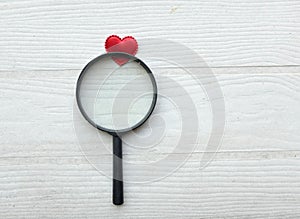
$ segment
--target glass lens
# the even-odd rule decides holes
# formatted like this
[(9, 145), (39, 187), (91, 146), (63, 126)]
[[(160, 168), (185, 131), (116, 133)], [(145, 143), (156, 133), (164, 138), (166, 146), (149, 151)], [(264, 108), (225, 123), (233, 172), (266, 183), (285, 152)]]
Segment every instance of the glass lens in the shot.
[[(136, 58), (119, 53), (111, 55), (100, 56), (88, 64), (83, 73), (77, 86), (77, 100), (79, 100), (81, 106), (81, 110), (84, 111), (85, 117), (91, 122), (109, 131), (123, 131), (126, 129), (131, 129), (140, 124), (149, 114), (153, 106), (155, 88), (146, 67)], [(119, 65), (120, 62), (126, 62), (125, 64)]]

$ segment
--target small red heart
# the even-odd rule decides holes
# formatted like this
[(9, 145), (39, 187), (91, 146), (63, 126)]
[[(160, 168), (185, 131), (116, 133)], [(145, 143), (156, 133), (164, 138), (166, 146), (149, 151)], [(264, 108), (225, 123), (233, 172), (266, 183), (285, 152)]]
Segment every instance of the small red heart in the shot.
[[(107, 38), (105, 44), (105, 48), (107, 52), (121, 52), (130, 54), (134, 56), (137, 52), (138, 48), (138, 46), (137, 42), (134, 37), (130, 36), (127, 36), (122, 39), (118, 36), (116, 35), (112, 35)], [(128, 59), (122, 58), (113, 58), (116, 63), (121, 66), (122, 65), (128, 62)]]

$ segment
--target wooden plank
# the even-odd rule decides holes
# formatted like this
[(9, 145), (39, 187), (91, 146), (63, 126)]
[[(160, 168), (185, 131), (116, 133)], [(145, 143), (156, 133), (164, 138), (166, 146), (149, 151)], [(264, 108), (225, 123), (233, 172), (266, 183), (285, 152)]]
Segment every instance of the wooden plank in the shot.
[[(0, 130), (1, 136), (0, 148), (2, 156), (61, 156), (81, 154), (78, 139), (74, 130), (73, 116), (74, 92), (76, 79), (79, 71), (42, 71), (40, 72), (10, 72), (2, 73), (0, 79), (1, 109), (0, 116), (2, 123)], [(220, 68), (214, 69), (221, 88), (223, 92), (226, 109), (226, 124), (221, 151), (254, 151), (299, 150), (299, 86), (300, 81), (299, 74), (294, 74), (297, 70), (293, 67), (279, 70), (275, 68), (276, 74), (272, 74), (272, 70), (264, 70), (264, 68), (254, 68), (236, 69)], [(188, 94), (193, 100), (199, 116), (199, 140), (194, 151), (205, 151), (211, 125), (211, 114), (209, 101), (197, 83), (187, 75), (183, 75), (181, 71), (177, 72), (172, 69), (170, 77), (180, 82), (182, 86), (188, 90)], [(174, 131), (180, 132), (180, 126), (166, 129), (168, 131), (164, 142), (159, 143), (157, 148), (159, 153), (171, 153), (178, 140), (177, 135), (173, 135)], [(157, 108), (157, 113), (161, 115), (171, 124), (177, 124), (180, 120), (165, 113), (166, 102), (162, 101)], [(137, 150), (133, 147), (125, 147), (124, 154), (149, 153), (152, 151)], [(110, 154), (108, 150), (102, 151), (98, 146), (98, 140), (90, 140), (95, 146), (93, 153)], [(110, 137), (104, 133), (98, 132), (105, 142), (101, 146), (106, 145), (110, 148)], [(90, 127), (82, 131), (86, 134), (92, 132), (98, 134), (94, 128)], [(169, 85), (162, 83), (159, 87), (173, 89)], [(183, 147), (179, 153), (191, 153)], [(80, 118), (80, 125), (84, 120)]]
[[(0, 6), (1, 33), (0, 38), (0, 70), (45, 69), (79, 69), (92, 58), (104, 52), (103, 45), (106, 38), (113, 33), (121, 36), (134, 35), (140, 43), (141, 52), (144, 46), (145, 38), (150, 37), (172, 40), (185, 45), (196, 51), (211, 67), (230, 66), (246, 66), (299, 65), (300, 59), (299, 35), (300, 31), (299, 21), (300, 15), (300, 1), (269, 0), (267, 1), (251, 0), (240, 2), (228, 0), (208, 1), (187, 1), (179, 0), (174, 2), (170, 0), (166, 1), (118, 1), (114, 2), (86, 0), (74, 1), (62, 1), (55, 4), (51, 1), (1, 1)], [(152, 46), (161, 49), (164, 44)]]
[[(299, 150), (288, 152), (230, 152), (219, 153), (206, 169), (199, 171), (199, 154), (193, 154), (185, 164), (171, 175), (159, 181), (143, 184), (125, 183), (125, 195), (126, 201), (124, 206), (117, 208), (110, 203), (111, 191), (111, 183), (109, 179), (93, 169), (86, 161), (84, 157), (63, 157), (0, 158), (0, 190), (1, 194), (0, 205), (0, 214), (2, 218), (123, 218), (222, 218), (226, 217), (237, 218), (296, 218), (300, 216), (299, 206), (300, 192), (299, 188), (300, 172)], [(125, 169), (125, 177), (143, 177), (150, 173), (137, 172), (133, 167), (132, 169)], [(180, 154), (174, 160), (180, 159)]]

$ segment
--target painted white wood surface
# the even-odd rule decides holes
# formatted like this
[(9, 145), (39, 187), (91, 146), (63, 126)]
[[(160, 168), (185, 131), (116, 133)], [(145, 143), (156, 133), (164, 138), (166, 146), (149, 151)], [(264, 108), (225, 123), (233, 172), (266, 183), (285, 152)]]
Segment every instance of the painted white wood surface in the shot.
[(51, 1), (9, 1), (0, 2), (1, 52), (0, 69), (10, 70), (27, 69), (79, 69), (89, 60), (101, 52), (106, 37), (112, 34), (133, 35), (137, 38), (150, 37), (167, 38), (184, 44), (192, 48), (204, 57), (211, 66), (225, 66), (298, 65), (300, 57), (299, 36), (299, 1), (272, 0), (238, 1), (229, 0), (225, 1), (170, 1), (89, 1), (85, 0), (75, 1), (60, 1), (59, 3)]
[[(118, 1), (114, 2), (98, 1), (13, 1), (0, 1), (0, 120), (0, 218), (185, 218), (300, 218), (300, 179), (299, 122), (300, 98), (299, 94), (300, 76), (300, 24), (300, 2), (279, 0), (249, 1)], [(203, 133), (196, 149), (182, 167), (169, 176), (159, 181), (143, 184), (127, 183), (125, 191), (126, 204), (117, 208), (111, 205), (111, 180), (98, 172), (85, 158), (79, 147), (73, 127), (74, 86), (80, 69), (92, 58), (103, 52), (103, 42), (109, 34), (132, 35), (137, 38), (158, 37), (176, 41), (192, 48), (202, 56), (212, 68), (221, 86), (226, 106), (226, 127), (223, 142), (213, 161), (203, 170), (199, 170), (199, 161), (203, 153), (207, 132)], [(132, 149), (124, 148), (125, 157), (134, 160), (145, 159), (144, 155)], [(189, 88), (193, 97), (201, 96), (191, 79), (183, 77), (182, 81)], [(141, 177), (148, 173), (125, 168), (125, 178)], [(201, 116), (209, 116), (206, 99), (198, 102)], [(102, 163), (110, 163), (110, 153), (96, 153)], [(160, 148), (162, 154), (172, 154), (172, 145), (167, 144)], [(174, 162), (179, 161), (189, 153), (182, 148), (182, 152), (173, 156)], [(201, 126), (209, 126), (209, 119), (205, 119)]]

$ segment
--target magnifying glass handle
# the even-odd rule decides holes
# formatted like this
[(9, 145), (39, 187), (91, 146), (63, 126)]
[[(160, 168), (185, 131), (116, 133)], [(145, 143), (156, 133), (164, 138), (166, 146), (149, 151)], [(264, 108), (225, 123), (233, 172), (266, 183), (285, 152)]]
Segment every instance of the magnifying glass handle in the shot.
[(123, 176), (122, 157), (122, 141), (120, 137), (116, 135), (113, 135), (113, 198), (113, 204), (115, 205), (119, 205), (123, 204), (124, 200), (123, 193)]

